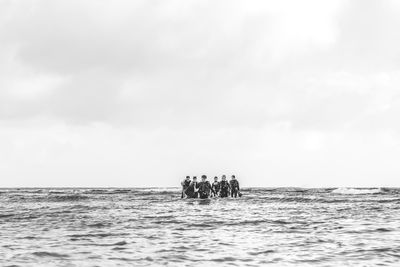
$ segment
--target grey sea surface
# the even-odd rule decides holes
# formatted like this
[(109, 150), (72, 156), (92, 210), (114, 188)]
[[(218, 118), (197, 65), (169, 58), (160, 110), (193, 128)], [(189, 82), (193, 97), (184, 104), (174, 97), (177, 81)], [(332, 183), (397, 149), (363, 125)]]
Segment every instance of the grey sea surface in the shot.
[(181, 199), (179, 188), (111, 188), (107, 189), (85, 188), (38, 188), (22, 189), (0, 189), (0, 266), (226, 266), (400, 266), (400, 188), (371, 188), (367, 189), (343, 188), (304, 189), (300, 188), (244, 188), (242, 198), (199, 200)]

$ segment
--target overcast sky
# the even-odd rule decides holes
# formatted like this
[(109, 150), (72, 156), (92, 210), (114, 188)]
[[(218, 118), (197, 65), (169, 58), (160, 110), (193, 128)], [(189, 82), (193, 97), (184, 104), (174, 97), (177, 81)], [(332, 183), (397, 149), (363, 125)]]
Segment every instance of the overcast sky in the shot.
[(154, 1), (81, 1), (24, 1), (0, 0), (0, 187), (23, 186), (176, 186), (185, 175), (236, 175), (243, 186), (297, 186), (310, 187), (333, 186), (400, 186), (400, 1), (230, 1)]

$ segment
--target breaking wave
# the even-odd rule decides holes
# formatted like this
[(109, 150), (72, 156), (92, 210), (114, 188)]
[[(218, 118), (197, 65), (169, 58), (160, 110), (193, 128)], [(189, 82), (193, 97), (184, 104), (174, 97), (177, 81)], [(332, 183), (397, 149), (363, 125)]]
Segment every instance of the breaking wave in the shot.
[(350, 195), (367, 194), (379, 194), (384, 192), (379, 188), (362, 189), (360, 188), (338, 188), (334, 190), (333, 189), (332, 193), (337, 194), (346, 194)]

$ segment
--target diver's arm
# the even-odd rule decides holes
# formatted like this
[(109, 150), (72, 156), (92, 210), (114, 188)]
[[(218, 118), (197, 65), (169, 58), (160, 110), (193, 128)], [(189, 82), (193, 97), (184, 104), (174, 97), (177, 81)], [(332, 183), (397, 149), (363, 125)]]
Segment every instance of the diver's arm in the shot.
[(188, 194), (188, 191), (190, 187), (191, 186), (187, 187), (184, 191), (183, 189), (184, 196), (186, 196), (187, 198)]
[(216, 191), (214, 190), (214, 186), (212, 185), (213, 186), (210, 185), (211, 190), (214, 195), (216, 195)]

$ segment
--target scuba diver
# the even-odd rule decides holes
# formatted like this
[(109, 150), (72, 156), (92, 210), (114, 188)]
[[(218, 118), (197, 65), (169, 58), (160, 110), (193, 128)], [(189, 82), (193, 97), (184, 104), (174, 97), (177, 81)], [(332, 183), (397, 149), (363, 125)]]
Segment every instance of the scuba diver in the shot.
[(212, 188), (214, 191), (212, 195), (213, 197), (217, 197), (220, 190), (220, 181), (219, 183), (218, 178), (216, 175), (214, 178), (214, 182), (212, 184)]
[(198, 187), (197, 178), (195, 175), (192, 180), (192, 181), (188, 187), (185, 191), (184, 193), (186, 194), (187, 198), (198, 198)]
[(222, 175), (222, 181), (220, 183), (220, 197), (222, 198), (227, 197), (229, 196), (229, 192), (231, 188), (230, 184), (229, 183), (226, 179), (226, 175)]
[(215, 192), (211, 185), (209, 181), (207, 181), (207, 177), (206, 175), (202, 175), (201, 179), (203, 180), (199, 183), (198, 184), (198, 192), (201, 199), (205, 199), (210, 197), (210, 196), (211, 191), (214, 195), (215, 193)]
[(184, 198), (185, 197), (185, 193), (186, 189), (190, 186), (191, 180), (190, 181), (190, 176), (186, 176), (185, 180), (184, 180), (181, 182), (182, 190), (181, 198)]
[(237, 198), (238, 195), (238, 193), (240, 198), (241, 194), (239, 191), (240, 191), (239, 182), (236, 180), (235, 175), (232, 175), (231, 178), (231, 180), (229, 181), (231, 189), (231, 197), (233, 197)]

